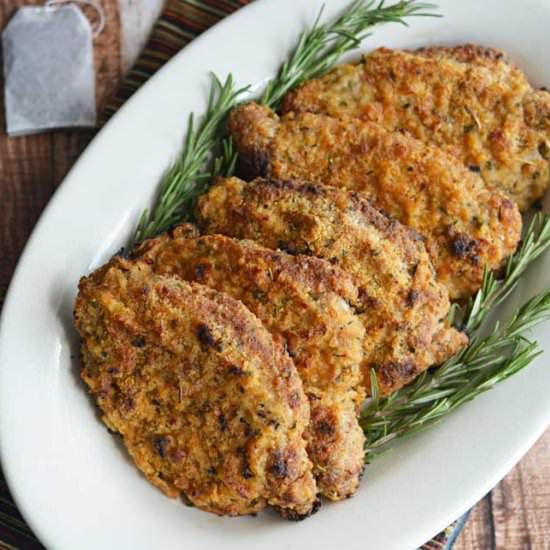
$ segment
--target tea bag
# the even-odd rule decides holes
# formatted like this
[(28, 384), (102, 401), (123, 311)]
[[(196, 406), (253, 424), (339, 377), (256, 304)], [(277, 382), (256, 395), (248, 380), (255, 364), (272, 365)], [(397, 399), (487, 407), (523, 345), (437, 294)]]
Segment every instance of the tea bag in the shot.
[(95, 78), (93, 60), (92, 31), (89, 21), (77, 5), (69, 4), (19, 8), (3, 32), (2, 39), (4, 58), (5, 99), (7, 134), (14, 135), (34, 133), (54, 128), (69, 127), (94, 127), (96, 121)]

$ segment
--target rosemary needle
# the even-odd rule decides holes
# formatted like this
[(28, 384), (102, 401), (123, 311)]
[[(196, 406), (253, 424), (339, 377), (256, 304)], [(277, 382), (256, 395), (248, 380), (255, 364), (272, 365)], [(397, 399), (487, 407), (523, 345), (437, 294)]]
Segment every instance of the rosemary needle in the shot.
[[(189, 116), (185, 141), (183, 150), (178, 160), (169, 170), (163, 179), (156, 204), (152, 211), (146, 210), (141, 214), (134, 241), (139, 242), (167, 230), (177, 223), (186, 220), (191, 212), (196, 198), (205, 191), (213, 174), (207, 170), (207, 164), (219, 145), (224, 123), (227, 115), (249, 87), (236, 89), (232, 74), (223, 83), (214, 75), (206, 113), (196, 128), (193, 113)], [(222, 160), (215, 162), (214, 168), (221, 169), (223, 164)], [(232, 147), (223, 153), (231, 154)]]

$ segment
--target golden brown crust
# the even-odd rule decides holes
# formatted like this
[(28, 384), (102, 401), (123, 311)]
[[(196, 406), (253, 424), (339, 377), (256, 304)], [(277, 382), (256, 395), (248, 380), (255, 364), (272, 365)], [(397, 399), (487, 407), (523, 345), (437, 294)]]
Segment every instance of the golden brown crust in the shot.
[(523, 72), (510, 60), (505, 51), (471, 44), (467, 44), (462, 46), (421, 48), (418, 52), (426, 56), (444, 60), (453, 59), (465, 63), (473, 64), (490, 69), (492, 77), (502, 82), (507, 80), (529, 86), (529, 90), (523, 97), (523, 109), (524, 121), (540, 139), (538, 150), (543, 159), (550, 160), (550, 94), (546, 88), (535, 90), (530, 87)]
[(149, 265), (156, 273), (177, 276), (187, 281), (201, 283), (239, 300), (260, 319), (276, 340), (284, 344), (292, 357), (304, 384), (304, 390), (310, 400), (312, 420), (306, 431), (308, 450), (321, 493), (334, 501), (351, 496), (357, 489), (364, 464), (364, 436), (357, 419), (359, 408), (365, 397), (360, 366), (363, 356), (364, 329), (348, 302), (357, 302), (357, 290), (350, 275), (327, 262), (317, 258), (290, 255), (262, 247), (251, 241), (240, 241), (219, 235), (186, 238), (195, 231), (187, 225), (182, 225), (173, 232), (145, 242), (133, 254)]
[(501, 62), (509, 64), (509, 59), (506, 53), (502, 50), (470, 43), (453, 46), (440, 46), (422, 47), (412, 52), (436, 59), (453, 59), (462, 63), (474, 64), (487, 67), (493, 69), (500, 67)]
[(538, 150), (550, 137), (548, 131), (538, 129), (527, 121), (524, 104), (534, 92), (523, 73), (496, 50), (467, 45), (453, 48), (430, 48), (416, 53), (382, 48), (368, 55), (357, 65), (342, 65), (321, 78), (308, 82), (285, 99), (283, 111), (308, 111), (336, 116), (349, 115), (380, 123), (389, 130), (405, 129), (418, 139), (442, 147), (468, 165), (477, 168), (486, 182), (505, 191), (525, 210), (544, 194), (550, 181), (549, 162)]
[[(431, 360), (437, 355), (443, 359), (453, 354), (466, 340), (465, 336), (448, 326), (445, 319), (449, 308), (448, 295), (444, 287), (436, 282), (432, 266), (420, 237), (413, 231), (386, 217), (358, 194), (318, 184), (261, 179), (246, 183), (236, 178), (230, 178), (219, 183), (200, 199), (197, 212), (200, 225), (209, 233), (221, 233), (240, 238), (249, 238), (271, 248), (281, 248), (293, 254), (304, 254), (322, 257), (349, 272), (359, 289), (358, 309), (366, 330), (364, 346), (363, 376), (366, 386), (370, 388), (370, 368), (375, 369), (382, 394), (387, 394), (410, 381), (421, 372), (433, 364)], [(434, 355), (434, 342), (439, 351)]]
[(259, 320), (237, 301), (201, 285), (187, 283), (176, 278), (155, 275), (145, 264), (117, 258), (81, 281), (75, 307), (75, 323), (82, 338), (83, 378), (102, 411), (105, 424), (121, 435), (135, 463), (153, 484), (172, 497), (182, 495), (198, 508), (221, 515), (239, 515), (253, 513), (269, 505), (276, 507), (284, 515), (293, 518), (307, 516), (315, 508), (316, 488), (303, 434), (309, 421), (309, 405), (293, 363), (280, 346), (276, 345)]
[(525, 117), (527, 124), (539, 132), (546, 136), (546, 140), (542, 142), (539, 148), (539, 152), (544, 159), (550, 160), (549, 150), (550, 148), (550, 92), (545, 89), (536, 91), (528, 95), (524, 101)]
[[(402, 223), (416, 229), (426, 240), (426, 246), (436, 269), (439, 281), (447, 286), (451, 299), (461, 299), (474, 294), (480, 287), (485, 265), (494, 270), (499, 269), (516, 248), (520, 238), (521, 217), (517, 208), (503, 192), (488, 188), (478, 174), (469, 170), (459, 161), (437, 148), (423, 143), (399, 132), (388, 132), (381, 125), (351, 117), (336, 118), (312, 113), (289, 113), (280, 119), (266, 107), (254, 104), (238, 107), (230, 116), (230, 129), (246, 173), (255, 176), (261, 175), (281, 179), (304, 179), (363, 193), (379, 207)], [(261, 166), (263, 171), (254, 173), (256, 166)]]

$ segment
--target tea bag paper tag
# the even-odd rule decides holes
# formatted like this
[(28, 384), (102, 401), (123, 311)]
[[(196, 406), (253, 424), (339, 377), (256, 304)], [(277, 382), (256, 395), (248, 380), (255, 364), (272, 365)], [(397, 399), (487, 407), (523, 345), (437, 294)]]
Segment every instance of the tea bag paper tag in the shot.
[(78, 6), (70, 4), (52, 7), (20, 7), (3, 32), (2, 39), (4, 58), (5, 101), (7, 134), (20, 135), (64, 127), (94, 127), (96, 122), (95, 79), (93, 60), (92, 32), (90, 24)]

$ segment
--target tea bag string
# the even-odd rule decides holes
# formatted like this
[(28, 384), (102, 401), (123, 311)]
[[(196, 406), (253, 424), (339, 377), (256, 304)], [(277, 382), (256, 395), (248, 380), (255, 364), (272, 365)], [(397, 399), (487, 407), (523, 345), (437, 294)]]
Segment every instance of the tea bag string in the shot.
[(100, 35), (104, 29), (106, 20), (105, 12), (101, 5), (99, 0), (47, 0), (44, 5), (46, 8), (51, 7), (59, 6), (63, 4), (73, 3), (74, 4), (87, 5), (93, 8), (96, 12), (98, 17), (98, 21), (95, 27), (92, 31), (93, 36), (96, 37)]

